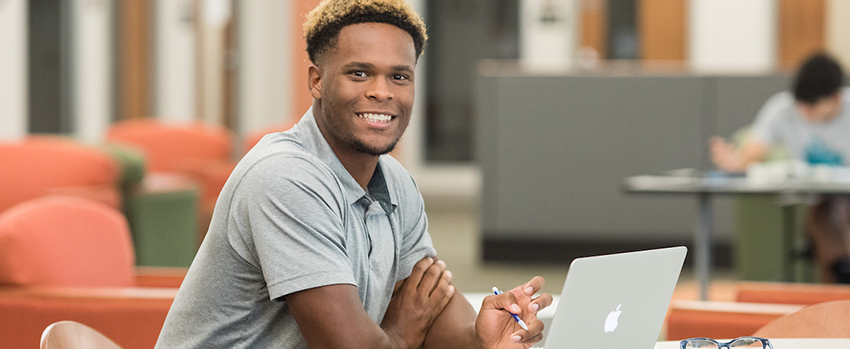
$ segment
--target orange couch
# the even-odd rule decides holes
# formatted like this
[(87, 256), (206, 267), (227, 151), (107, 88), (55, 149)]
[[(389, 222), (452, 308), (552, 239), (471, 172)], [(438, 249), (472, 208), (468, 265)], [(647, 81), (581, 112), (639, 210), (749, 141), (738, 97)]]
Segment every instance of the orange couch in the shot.
[(170, 268), (135, 268), (133, 249), (126, 221), (120, 212), (108, 206), (87, 199), (64, 196), (55, 196), (34, 199), (15, 206), (0, 214), (0, 339), (0, 347), (18, 348), (37, 347), (41, 333), (51, 323), (62, 320), (73, 320), (87, 324), (108, 336), (124, 348), (151, 348), (155, 342), (168, 311), (186, 270)]
[(808, 305), (838, 300), (850, 300), (850, 285), (832, 284), (778, 283), (780, 282), (747, 282), (738, 284), (736, 295), (736, 301), (741, 302), (763, 303), (786, 304), (804, 304)]
[(121, 196), (118, 184), (121, 170), (115, 160), (108, 154), (95, 148), (89, 147), (69, 139), (46, 136), (30, 136), (20, 141), (12, 142), (0, 142), (0, 163), (3, 167), (0, 176), (0, 213), (16, 204), (45, 195), (62, 194), (84, 197), (105, 203), (113, 207), (121, 207)]
[(200, 184), (201, 193), (200, 208), (200, 234), (204, 235), (217, 198), (224, 184), (235, 166), (232, 156), (233, 148), (233, 136), (231, 131), (221, 126), (214, 126), (199, 122), (187, 124), (171, 124), (152, 118), (121, 121), (110, 126), (107, 133), (107, 141), (137, 148), (145, 154), (148, 173), (176, 173), (188, 175)]
[(733, 338), (735, 337), (751, 335), (763, 326), (770, 322), (806, 306), (830, 301), (850, 299), (850, 285), (761, 282), (742, 282), (737, 285), (736, 302), (675, 301), (671, 303), (667, 317), (667, 340), (677, 340), (693, 337)]
[(231, 157), (233, 144), (233, 135), (228, 129), (218, 126), (213, 126), (198, 122), (185, 125), (173, 125), (151, 118), (122, 121), (114, 124), (108, 130), (107, 141), (137, 147), (143, 151), (147, 160), (147, 171), (152, 172), (174, 172), (192, 175), (202, 183), (204, 200), (215, 200), (234, 164)]
[(166, 316), (178, 289), (132, 288), (109, 288), (87, 289), (61, 288), (30, 288), (20, 289), (0, 288), (0, 348), (37, 348), (42, 331), (49, 325), (57, 321), (70, 320), (84, 323), (104, 334), (125, 349), (153, 349)]
[(243, 153), (246, 153), (250, 150), (266, 135), (272, 133), (283, 132), (289, 130), (300, 120), (294, 119), (286, 123), (270, 127), (253, 132), (247, 134), (243, 142)]
[(699, 301), (672, 301), (667, 316), (666, 340), (678, 340), (695, 337), (724, 338), (735, 338), (741, 336), (749, 336), (766, 324), (787, 314), (801, 309), (805, 305), (773, 304)]

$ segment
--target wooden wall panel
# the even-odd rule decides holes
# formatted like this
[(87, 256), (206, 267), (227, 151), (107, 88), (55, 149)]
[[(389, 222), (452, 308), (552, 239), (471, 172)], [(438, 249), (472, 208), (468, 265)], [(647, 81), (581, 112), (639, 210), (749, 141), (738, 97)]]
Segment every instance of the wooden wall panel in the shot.
[(151, 72), (149, 63), (150, 49), (150, 20), (151, 2), (147, 0), (126, 0), (115, 3), (119, 7), (118, 22), (119, 39), (117, 47), (118, 51), (117, 74), (118, 81), (117, 110), (119, 119), (125, 119), (147, 117), (150, 112), (150, 76)]
[(644, 60), (687, 60), (686, 48), (687, 42), (687, 0), (639, 0), (637, 6), (637, 27), (639, 40), (640, 58)]
[(825, 49), (825, 0), (779, 0), (778, 61), (781, 67), (794, 70), (810, 53)]
[(205, 19), (203, 19), (205, 8), (202, 0), (193, 0), (192, 4), (194, 17), (193, 28), (195, 34), (194, 47), (194, 79), (195, 93), (194, 104), (195, 118), (199, 120), (203, 120), (209, 117), (205, 102), (208, 86), (206, 83), (205, 69), (209, 59), (206, 55), (206, 50), (207, 46), (206, 42), (208, 34), (205, 27)]
[(598, 54), (600, 59), (606, 58), (607, 36), (607, 0), (582, 0), (581, 6), (580, 23), (580, 48), (594, 49)]
[[(237, 20), (236, 11), (237, 2), (224, 2), (229, 8), (225, 9), (229, 15), (224, 18), (218, 17), (220, 9), (213, 8), (223, 4), (215, 5), (205, 0), (194, 0), (196, 18), (194, 22), (195, 38), (195, 86), (196, 90), (195, 107), (196, 119), (212, 123), (221, 124), (231, 129), (236, 129), (237, 123), (233, 116), (234, 76), (236, 72), (230, 59), (234, 53), (234, 27), (233, 23)], [(217, 15), (210, 17), (210, 11)]]
[(321, 0), (294, 0), (293, 4), (294, 10), (294, 17), (292, 21), (292, 40), (293, 70), (292, 74), (293, 80), (293, 99), (289, 117), (296, 119), (300, 118), (312, 104), (312, 97), (309, 93), (307, 78), (307, 69), (311, 63), (306, 52), (306, 43), (303, 37), (303, 25), (306, 19), (306, 14), (319, 4)]
[(233, 60), (236, 55), (235, 49), (236, 25), (237, 16), (235, 15), (236, 11), (237, 2), (232, 2), (231, 7), (232, 15), (224, 30), (224, 44), (225, 60), (223, 78), (223, 92), (222, 90), (223, 99), (222, 103), (223, 113), (222, 119), (225, 126), (231, 129), (236, 129), (238, 122), (235, 118), (235, 94), (238, 70), (237, 72)]

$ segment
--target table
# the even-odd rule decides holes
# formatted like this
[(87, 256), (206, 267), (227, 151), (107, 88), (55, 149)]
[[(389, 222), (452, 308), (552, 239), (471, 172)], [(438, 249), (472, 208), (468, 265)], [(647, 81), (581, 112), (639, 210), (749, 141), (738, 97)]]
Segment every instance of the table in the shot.
[[(786, 197), (797, 197), (820, 194), (850, 194), (850, 181), (843, 180), (826, 181), (804, 180), (795, 180), (755, 183), (744, 177), (714, 174), (707, 176), (659, 176), (645, 175), (626, 178), (624, 182), (624, 192), (634, 194), (662, 194), (693, 195), (697, 197), (699, 206), (698, 221), (694, 237), (695, 272), (699, 285), (701, 300), (707, 300), (708, 287), (710, 280), (712, 212), (709, 198), (713, 195), (744, 194), (774, 194)], [(783, 228), (784, 244), (787, 251), (793, 242), (793, 217), (791, 205), (783, 205)], [(782, 270), (786, 280), (790, 274), (791, 265), (787, 258)]]
[[(827, 349), (850, 348), (850, 339), (846, 339), (842, 338), (838, 339), (814, 338), (778, 338), (770, 340), (773, 345), (774, 349)], [(679, 341), (666, 341), (664, 342), (658, 342), (654, 349), (679, 349)]]
[[(769, 340), (775, 349), (827, 349), (850, 348), (850, 339), (840, 338), (778, 338)], [(661, 342), (657, 342), (654, 349), (680, 349), (679, 345), (679, 341), (665, 341)], [(543, 348), (541, 347), (532, 347), (532, 349)]]
[[(814, 339), (806, 339), (794, 338), (788, 339), (779, 338), (770, 340), (775, 349), (821, 349), (850, 348), (850, 339), (824, 339), (820, 338)], [(544, 326), (543, 335), (546, 340), (551, 323), (558, 305), (560, 295), (553, 294), (553, 303), (548, 307), (542, 310), (538, 314), (538, 319), (544, 322)], [(470, 301), (477, 313), (482, 303), (484, 297), (491, 295), (490, 293), (464, 293), (464, 296)], [(679, 349), (679, 341), (663, 341), (657, 343), (654, 349)], [(541, 347), (532, 347), (532, 349), (537, 348)], [(541, 343), (536, 344), (541, 346)]]

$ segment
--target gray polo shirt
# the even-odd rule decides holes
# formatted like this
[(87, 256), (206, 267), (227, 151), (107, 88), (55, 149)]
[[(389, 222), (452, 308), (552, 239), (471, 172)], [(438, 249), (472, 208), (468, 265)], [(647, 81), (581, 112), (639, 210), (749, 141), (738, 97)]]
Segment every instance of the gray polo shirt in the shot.
[(788, 91), (777, 93), (766, 101), (756, 118), (752, 130), (752, 135), (755, 139), (768, 144), (784, 147), (794, 159), (814, 164), (850, 165), (850, 108), (850, 89), (844, 88), (842, 92), (842, 103), (839, 111), (835, 118), (825, 123), (815, 123), (808, 121), (798, 112), (793, 95)]
[(370, 196), (356, 182), (339, 161), (319, 131), (310, 109), (291, 131), (266, 135), (239, 163), (225, 185), (217, 201), (210, 228), (168, 314), (156, 348), (307, 348), (283, 296), (306, 289), (335, 284), (351, 284), (356, 286), (365, 310), (377, 324), (382, 320), (395, 283), (408, 277), (414, 264), (423, 257), (436, 255), (427, 231), (427, 221), (421, 196), (410, 174), (391, 156), (381, 156), (375, 173), (368, 185)]

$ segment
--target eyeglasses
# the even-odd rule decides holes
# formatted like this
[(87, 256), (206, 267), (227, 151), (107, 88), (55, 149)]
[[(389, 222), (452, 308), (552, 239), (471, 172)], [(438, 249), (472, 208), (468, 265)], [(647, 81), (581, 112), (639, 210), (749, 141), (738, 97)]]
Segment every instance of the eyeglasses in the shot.
[(713, 349), (717, 349), (728, 348), (732, 349), (741, 348), (754, 348), (773, 349), (773, 347), (769, 340), (765, 338), (755, 337), (740, 337), (728, 342), (722, 343), (710, 338), (693, 338), (685, 339), (680, 341), (680, 349), (694, 349), (698, 348)]

